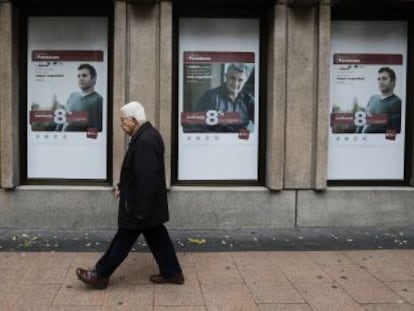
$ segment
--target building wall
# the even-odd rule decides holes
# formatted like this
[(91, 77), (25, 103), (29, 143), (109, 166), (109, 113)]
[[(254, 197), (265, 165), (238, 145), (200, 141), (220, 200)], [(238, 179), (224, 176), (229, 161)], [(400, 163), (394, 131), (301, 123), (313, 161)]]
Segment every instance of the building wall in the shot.
[(114, 1), (113, 98), (112, 169), (114, 180), (112, 185), (89, 186), (22, 185), (20, 179), (18, 108), (18, 70), (16, 41), (17, 27), (14, 5), (10, 1), (0, 0), (0, 153), (0, 229), (93, 230), (116, 228), (117, 202), (112, 193), (128, 141), (119, 126), (119, 109), (126, 101), (138, 99), (145, 104), (149, 120), (160, 130), (165, 140), (167, 180), (171, 215), (170, 229), (216, 229), (379, 226), (406, 226), (414, 224), (414, 212), (411, 207), (414, 197), (413, 187), (329, 187), (326, 182), (329, 90), (329, 55), (331, 8), (330, 1), (321, 1), (311, 6), (288, 6), (287, 1), (278, 1), (272, 5), (269, 15), (267, 74), (266, 155), (265, 182), (264, 186), (194, 186), (174, 185), (171, 181), (171, 170), (174, 165), (172, 155), (174, 141), (172, 129), (173, 119), (173, 3), (169, 1), (141, 4), (119, 1)]

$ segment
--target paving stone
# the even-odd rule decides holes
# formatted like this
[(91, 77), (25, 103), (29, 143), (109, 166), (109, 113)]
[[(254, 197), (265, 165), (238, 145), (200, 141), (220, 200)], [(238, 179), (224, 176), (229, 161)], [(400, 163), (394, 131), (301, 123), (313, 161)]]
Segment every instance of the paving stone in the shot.
[(351, 296), (339, 287), (334, 283), (319, 283), (316, 287), (315, 283), (311, 282), (312, 283), (303, 283), (297, 284), (297, 288), (301, 294), (304, 299), (306, 303), (308, 303), (313, 310), (324, 311), (364, 311), (364, 308), (359, 305)]
[(206, 307), (202, 306), (155, 306), (154, 311), (207, 311)]
[(364, 307), (366, 311), (414, 311), (414, 307), (413, 305), (405, 304), (366, 304), (362, 306)]
[(312, 311), (312, 310), (308, 305), (304, 304), (259, 304), (259, 310), (262, 311)]
[(339, 284), (355, 299), (360, 303), (396, 303), (402, 299), (402, 298), (387, 287), (365, 269), (359, 266), (346, 266), (333, 265), (325, 267), (325, 271)]
[(104, 300), (105, 294), (105, 290), (96, 290), (88, 287), (84, 284), (79, 281), (75, 283), (71, 284), (65, 284), (61, 287), (54, 300), (53, 305), (58, 306), (102, 306)]
[(30, 284), (24, 283), (16, 286), (3, 301), (2, 305), (0, 305), (0, 310), (4, 311), (8, 310), (12, 311), (23, 310), (46, 310), (52, 303), (61, 285), (54, 284), (50, 285), (46, 284)]
[(258, 307), (251, 296), (247, 288), (242, 284), (232, 284), (220, 285), (202, 284), (201, 286), (206, 306), (208, 311), (259, 311)]
[(345, 255), (343, 252), (339, 251), (319, 251), (317, 252), (308, 252), (308, 254), (314, 261), (320, 265), (336, 265), (334, 264), (343, 265), (356, 265), (357, 263)]
[(150, 275), (158, 272), (157, 266), (150, 252), (132, 252), (111, 278), (108, 289), (95, 291), (79, 281), (75, 273), (77, 267), (92, 267), (101, 256), (102, 252), (78, 253), (58, 253), (50, 252), (28, 253), (0, 252), (0, 311), (183, 311), (363, 311), (414, 311), (414, 250), (362, 250), (358, 251), (315, 251), (223, 252), (197, 253), (191, 252), (177, 253), (186, 278), (185, 285), (154, 285), (149, 280)]
[(200, 287), (198, 283), (192, 282), (193, 283), (187, 282), (182, 285), (168, 284), (158, 285), (154, 285), (154, 305), (159, 306), (203, 306), (204, 302)]
[(404, 298), (406, 301), (414, 306), (414, 281), (400, 281), (396, 282), (386, 282), (385, 285), (386, 285), (394, 291), (400, 296)]
[(113, 286), (109, 287), (105, 292), (105, 296), (103, 304), (104, 308), (120, 310), (141, 310), (145, 306), (152, 306), (154, 298), (154, 291), (152, 285), (137, 285), (125, 284), (122, 286)]

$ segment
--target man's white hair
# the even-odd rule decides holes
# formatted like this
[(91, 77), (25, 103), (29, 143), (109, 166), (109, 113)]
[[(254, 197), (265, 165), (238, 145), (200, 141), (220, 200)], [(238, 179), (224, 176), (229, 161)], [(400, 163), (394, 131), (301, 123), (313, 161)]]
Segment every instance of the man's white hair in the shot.
[(145, 122), (146, 121), (146, 117), (145, 110), (141, 103), (137, 101), (133, 101), (128, 103), (121, 107), (120, 111), (124, 113), (127, 117), (132, 117), (141, 124)]

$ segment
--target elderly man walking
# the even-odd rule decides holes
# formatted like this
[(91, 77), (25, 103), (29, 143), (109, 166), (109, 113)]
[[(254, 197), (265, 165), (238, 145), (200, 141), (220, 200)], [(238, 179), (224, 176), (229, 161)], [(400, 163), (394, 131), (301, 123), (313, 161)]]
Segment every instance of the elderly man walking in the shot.
[(184, 284), (184, 277), (174, 247), (167, 230), (164, 225), (169, 219), (164, 166), (164, 144), (160, 133), (146, 119), (144, 107), (139, 103), (134, 101), (123, 106), (120, 111), (120, 117), (121, 127), (125, 133), (131, 137), (128, 149), (125, 155), (121, 169), (119, 185), (115, 191), (115, 196), (119, 198), (118, 225), (118, 230), (105, 254), (100, 258), (93, 269), (78, 268), (75, 272), (81, 281), (96, 289), (103, 289), (107, 287), (112, 274), (128, 255), (130, 251), (140, 234), (143, 235), (159, 267), (159, 274), (150, 276), (151, 282), (158, 284), (168, 283), (177, 284)]

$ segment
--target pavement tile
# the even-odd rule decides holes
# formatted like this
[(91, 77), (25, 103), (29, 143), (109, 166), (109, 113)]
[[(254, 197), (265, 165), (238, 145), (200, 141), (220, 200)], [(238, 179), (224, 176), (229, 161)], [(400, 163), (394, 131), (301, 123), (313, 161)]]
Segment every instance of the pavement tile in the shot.
[(222, 285), (202, 284), (201, 286), (204, 299), (208, 311), (259, 311), (257, 306), (244, 284), (230, 284)]
[(214, 269), (210, 268), (206, 268), (198, 267), (197, 270), (197, 276), (200, 283), (205, 284), (205, 283), (210, 284), (226, 284), (243, 283), (243, 281), (238, 270), (232, 265), (224, 267), (220, 266)]
[(278, 265), (282, 267), (295, 267), (312, 266), (316, 266), (317, 264), (313, 261), (312, 257), (307, 253), (309, 252), (293, 251), (286, 251), (284, 252), (275, 252), (273, 258), (274, 262)]
[(279, 267), (286, 276), (294, 285), (298, 283), (308, 282), (317, 283), (324, 283), (332, 281), (331, 277), (322, 270), (320, 266), (315, 265), (311, 265), (295, 266), (288, 265)]
[(307, 252), (307, 253), (314, 261), (320, 265), (336, 265), (334, 264), (343, 265), (356, 265), (357, 263), (345, 255), (343, 252), (339, 251), (309, 251), (311, 252)]
[(192, 256), (193, 262), (196, 267), (205, 268), (205, 269), (219, 267), (234, 266), (234, 263), (232, 257), (229, 253), (225, 252), (221, 253), (193, 253)]
[(280, 270), (279, 266), (256, 266), (254, 267), (251, 266), (247, 267), (239, 267), (239, 270), (250, 292), (257, 303), (303, 303), (303, 300), (300, 295)]
[(27, 270), (23, 269), (15, 269), (17, 268), (12, 266), (8, 268), (4, 267), (0, 267), (0, 274), (1, 278), (0, 287), (0, 292), (7, 292), (11, 290), (21, 279)]
[(312, 311), (312, 310), (308, 305), (304, 304), (259, 304), (259, 310), (262, 311)]
[(413, 305), (405, 304), (366, 304), (362, 306), (364, 307), (366, 311), (414, 311), (414, 307)]
[(159, 306), (203, 306), (204, 302), (200, 287), (198, 283), (192, 282), (193, 283), (187, 282), (182, 285), (169, 284), (159, 285), (154, 285), (154, 305)]
[(51, 253), (40, 253), (33, 261), (33, 267), (41, 268), (54, 269), (65, 269), (69, 267), (70, 267), (74, 260), (75, 255), (76, 254), (63, 252), (55, 253), (49, 252)]
[(244, 280), (247, 284), (251, 284), (253, 285), (257, 284), (272, 285), (276, 285), (281, 287), (286, 286), (292, 285), (291, 284), (284, 274), (283, 274), (278, 266), (250, 266), (248, 267), (239, 267), (238, 269)]
[(102, 306), (104, 300), (105, 294), (105, 290), (96, 290), (88, 287), (87, 285), (77, 281), (76, 283), (70, 284), (64, 284), (59, 290), (53, 303), (53, 305), (58, 306), (63, 306), (61, 305), (70, 306)]
[(5, 311), (48, 311), (50, 310), (48, 306), (40, 305), (31, 305), (25, 304), (21, 303), (23, 304), (5, 305), (0, 305), (0, 310)]
[(155, 306), (154, 311), (207, 311), (206, 307), (202, 306)]
[(413, 252), (409, 251), (393, 250), (378, 250), (376, 251), (350, 251), (344, 252), (346, 256), (357, 262), (361, 265), (366, 267), (369, 271), (376, 275), (381, 281), (403, 281), (410, 280), (414, 281), (414, 259), (413, 261), (414, 256)]
[(102, 310), (100, 306), (50, 306), (49, 309), (46, 310), (50, 311), (100, 311)]
[(178, 260), (182, 268), (185, 267), (194, 267), (193, 256), (192, 258), (192, 253), (183, 252), (181, 253), (177, 253)]
[(402, 297), (409, 303), (413, 305), (414, 305), (414, 281), (400, 281), (398, 282), (389, 282), (383, 283), (386, 285)]
[(33, 266), (25, 273), (20, 282), (32, 283), (45, 284), (61, 284), (66, 277), (70, 267), (63, 268), (59, 268), (53, 267), (47, 268), (47, 266)]
[(78, 280), (75, 273), (77, 267), (92, 267), (103, 254), (96, 252), (86, 253), (22, 252), (0, 252), (0, 311), (7, 311), (162, 311), (344, 311), (414, 311), (414, 250), (366, 250), (362, 251), (318, 251), (220, 252), (202, 253), (186, 252), (177, 254), (187, 280), (184, 285), (153, 285), (149, 280), (150, 275), (158, 272), (157, 266), (150, 252), (132, 252), (111, 278), (109, 286), (106, 290), (92, 290)]
[(230, 254), (234, 262), (238, 267), (249, 266), (271, 266), (283, 264), (282, 263), (284, 259), (281, 255), (284, 252), (235, 252)]
[(297, 288), (301, 294), (305, 301), (313, 310), (322, 311), (363, 311), (364, 309), (350, 296), (347, 293), (334, 283), (319, 283), (316, 287), (314, 283), (301, 283), (297, 284)]
[(5, 299), (8, 295), (10, 291), (0, 291), (0, 306), (1, 306)]
[(123, 310), (141, 310), (145, 306), (153, 306), (154, 293), (152, 285), (134, 285), (126, 284), (123, 286), (113, 286), (109, 287), (105, 292), (105, 296), (103, 304), (103, 307), (108, 309)]
[(365, 269), (359, 266), (346, 266), (333, 265), (325, 267), (325, 271), (351, 295), (356, 300), (361, 303), (396, 303), (402, 299), (402, 298), (393, 292)]
[(34, 260), (42, 254), (40, 253), (31, 253), (11, 252), (0, 252), (0, 268), (4, 267), (5, 268), (20, 268), (18, 269), (30, 267)]
[(193, 255), (193, 260), (196, 268), (197, 274), (198, 279), (200, 283), (226, 284), (239, 283), (244, 283), (231, 257), (228, 253), (198, 253)]
[(273, 304), (282, 304), (295, 303), (297, 304), (304, 303), (304, 300), (300, 294), (295, 288), (291, 287), (266, 286), (265, 286), (259, 284), (254, 286), (248, 285), (247, 286), (250, 292), (256, 303), (260, 304), (264, 304), (268, 303)]
[(138, 305), (134, 306), (130, 305), (126, 305), (120, 304), (122, 305), (110, 306), (109, 305), (103, 306), (104, 307), (100, 310), (105, 311), (153, 311), (154, 309), (155, 308), (151, 305)]
[(9, 310), (13, 311), (22, 310), (46, 310), (52, 303), (59, 289), (60, 285), (36, 284), (28, 284), (24, 283), (16, 286), (3, 301), (0, 306), (0, 310), (4, 311)]

